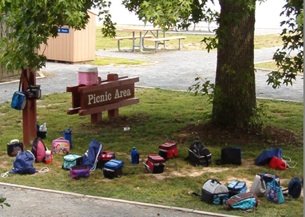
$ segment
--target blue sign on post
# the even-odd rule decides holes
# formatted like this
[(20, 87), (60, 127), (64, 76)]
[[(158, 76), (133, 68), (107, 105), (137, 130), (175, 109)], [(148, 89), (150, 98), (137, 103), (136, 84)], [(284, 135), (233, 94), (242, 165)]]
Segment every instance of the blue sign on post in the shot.
[(59, 29), (58, 27), (58, 33), (63, 33), (68, 34), (69, 32), (69, 28), (60, 27)]

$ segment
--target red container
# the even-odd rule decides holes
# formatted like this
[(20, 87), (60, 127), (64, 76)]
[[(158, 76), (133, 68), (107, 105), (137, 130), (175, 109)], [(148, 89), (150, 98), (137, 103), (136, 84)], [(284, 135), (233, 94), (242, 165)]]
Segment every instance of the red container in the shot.
[(98, 71), (97, 67), (81, 67), (79, 68), (78, 77), (79, 85), (94, 85), (98, 84)]
[(98, 160), (97, 167), (101, 169), (103, 168), (104, 164), (112, 159), (115, 159), (115, 153), (111, 151), (102, 151), (98, 158)]
[(163, 157), (165, 159), (170, 159), (178, 156), (178, 150), (176, 142), (167, 142), (159, 146), (159, 155)]
[(150, 154), (145, 162), (145, 166), (146, 170), (152, 173), (162, 173), (164, 170), (164, 165), (165, 159), (159, 155), (155, 154)]

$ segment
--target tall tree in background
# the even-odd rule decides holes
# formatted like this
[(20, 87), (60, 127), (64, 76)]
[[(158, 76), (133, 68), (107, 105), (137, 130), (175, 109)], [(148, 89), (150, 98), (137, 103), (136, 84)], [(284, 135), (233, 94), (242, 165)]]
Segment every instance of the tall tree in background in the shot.
[(286, 19), (280, 23), (283, 28), (281, 36), (283, 43), (283, 47), (277, 50), (273, 58), (277, 65), (279, 70), (271, 72), (268, 77), (267, 83), (272, 85), (273, 88), (277, 88), (281, 86), (281, 84), (288, 85), (292, 85), (295, 80), (297, 75), (303, 72), (304, 66), (304, 59), (303, 44), (304, 42), (303, 35), (304, 17), (303, 4), (303, 0), (287, 0), (287, 2), (284, 6), (281, 14)]
[[(4, 66), (9, 70), (21, 70), (23, 80), (21, 80), (23, 90), (27, 89), (29, 85), (35, 85), (36, 81), (35, 72), (45, 64), (46, 58), (37, 52), (42, 44), (46, 44), (49, 37), (57, 37), (58, 28), (65, 25), (75, 29), (84, 29), (89, 18), (86, 10), (96, 7), (101, 10), (109, 5), (107, 0), (54, 0), (50, 1), (42, 0), (2, 0), (0, 3), (0, 23), (7, 28), (8, 32), (0, 37), (0, 64)], [(30, 144), (31, 140), (36, 137), (36, 100), (27, 100), (27, 104), (23, 112), (23, 141), (25, 145)], [(111, 30), (111, 25), (109, 25), (108, 31)]]
[[(247, 128), (251, 127), (251, 118), (255, 115), (256, 105), (255, 80), (254, 71), (254, 35), (255, 13), (255, 0), (219, 0), (221, 10), (219, 17), (213, 18), (218, 21), (219, 27), (216, 32), (216, 36), (218, 43), (214, 38), (207, 48), (211, 48), (217, 44), (217, 67), (213, 102), (212, 123), (225, 127), (230, 127)], [(123, 2), (128, 9), (137, 13), (140, 19), (147, 21), (164, 28), (169, 28), (180, 24), (183, 28), (189, 23), (195, 23), (207, 20), (218, 14), (212, 12), (207, 4), (214, 1), (202, 0), (170, 0), (166, 1), (160, 0), (125, 0)]]

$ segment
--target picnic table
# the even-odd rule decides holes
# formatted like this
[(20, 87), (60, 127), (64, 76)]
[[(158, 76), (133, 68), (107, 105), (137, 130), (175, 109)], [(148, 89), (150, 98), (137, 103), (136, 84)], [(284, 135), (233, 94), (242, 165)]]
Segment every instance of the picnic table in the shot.
[[(131, 36), (116, 37), (115, 39), (117, 40), (118, 46), (118, 50), (121, 51), (121, 44), (120, 44), (122, 40), (132, 40), (132, 50), (134, 53), (137, 47), (142, 53), (145, 49), (149, 49), (145, 46), (144, 42), (145, 40), (149, 41), (154, 42), (155, 45), (153, 49), (157, 51), (160, 44), (164, 44), (163, 45), (165, 49), (165, 42), (167, 41), (174, 40), (178, 40), (179, 42), (179, 46), (178, 48), (180, 51), (181, 47), (181, 40), (185, 39), (187, 37), (181, 36), (165, 37), (165, 32), (164, 30), (163, 32), (161, 28), (149, 27), (134, 27), (130, 28), (123, 28), (119, 30), (126, 32), (131, 32)], [(136, 43), (137, 38), (138, 39), (139, 39), (138, 43)]]

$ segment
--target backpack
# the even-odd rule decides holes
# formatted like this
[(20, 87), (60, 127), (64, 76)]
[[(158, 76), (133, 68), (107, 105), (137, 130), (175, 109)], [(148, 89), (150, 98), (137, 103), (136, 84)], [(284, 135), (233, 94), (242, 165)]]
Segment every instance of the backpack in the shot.
[(199, 140), (195, 140), (191, 145), (188, 150), (188, 159), (191, 164), (195, 166), (199, 165), (202, 166), (209, 166), (211, 163), (212, 154), (211, 153)]
[[(282, 189), (279, 183), (276, 179), (277, 178), (272, 177), (268, 177), (268, 181), (264, 181), (266, 182), (266, 187), (265, 196), (269, 201), (280, 204), (285, 202), (285, 200)], [(263, 179), (265, 178), (264, 176)]]
[(36, 159), (35, 162), (43, 162), (45, 161), (46, 151), (47, 149), (44, 143), (40, 137), (36, 137), (33, 142), (32, 144), (32, 148), (31, 150)]
[(248, 210), (257, 207), (257, 199), (255, 195), (251, 192), (245, 192), (238, 194), (231, 197), (225, 202), (226, 207), (230, 209), (235, 209)]
[(102, 144), (97, 141), (93, 139), (89, 144), (89, 148), (88, 149), (82, 157), (82, 165), (84, 165), (89, 166), (90, 170), (90, 171), (94, 171), (96, 168), (99, 156), (102, 150)]
[(282, 149), (280, 148), (272, 148), (265, 150), (260, 153), (255, 160), (255, 165), (257, 165), (259, 166), (268, 164), (272, 158), (273, 157), (283, 158), (282, 157)]
[(246, 182), (237, 180), (233, 180), (227, 183), (227, 187), (229, 191), (229, 195), (230, 197), (237, 194), (244, 193), (248, 190), (247, 189)]
[(266, 185), (266, 183), (274, 179), (277, 183), (278, 181), (278, 185), (280, 185), (280, 182), (279, 177), (271, 174), (265, 173), (258, 173), (260, 174), (256, 174), (252, 185), (250, 189), (250, 192), (254, 193), (256, 196), (261, 197), (259, 196), (264, 196), (267, 188)]
[(296, 177), (293, 177), (289, 182), (288, 184), (288, 188), (284, 190), (286, 192), (288, 189), (288, 196), (289, 194), (292, 198), (296, 199), (300, 197), (302, 189), (303, 182), (300, 178)]
[(207, 179), (209, 180), (205, 181), (202, 187), (201, 192), (201, 200), (211, 204), (215, 204), (217, 205), (224, 204), (225, 202), (229, 197), (229, 191), (227, 187), (219, 182), (218, 180), (214, 179)]
[(10, 173), (19, 174), (33, 174), (37, 171), (36, 170), (33, 166), (34, 160), (35, 162), (35, 157), (32, 152), (27, 150), (28, 151), (21, 151), (17, 154), (16, 158), (13, 163), (13, 167)]

